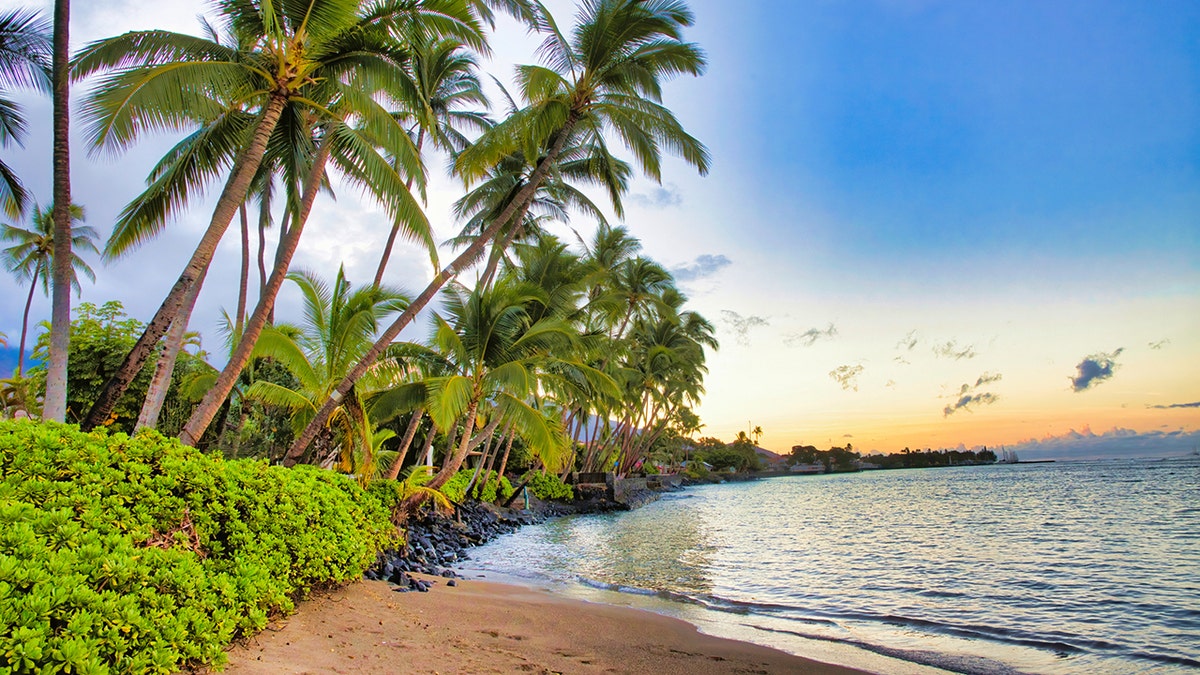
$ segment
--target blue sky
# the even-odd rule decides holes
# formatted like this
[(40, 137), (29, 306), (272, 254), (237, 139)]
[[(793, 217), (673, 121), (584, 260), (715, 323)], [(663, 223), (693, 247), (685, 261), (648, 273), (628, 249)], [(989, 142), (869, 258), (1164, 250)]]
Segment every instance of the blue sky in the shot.
[[(1200, 5), (1194, 2), (887, 0), (726, 2), (693, 0), (698, 25), (688, 34), (710, 54), (709, 73), (669, 84), (665, 102), (714, 153), (713, 171), (703, 179), (679, 160), (665, 163), (663, 186), (641, 178), (633, 184), (626, 223), (656, 260), (691, 272), (683, 283), (695, 306), (718, 325), (723, 348), (711, 357), (707, 396), (699, 409), (709, 434), (728, 438), (751, 424), (764, 427), (764, 446), (782, 452), (796, 444), (854, 443), (860, 449), (997, 444), (1123, 430), (1112, 438), (1200, 431), (1200, 407), (1168, 407), (1200, 400), (1200, 183)], [(343, 189), (338, 200), (317, 203), (297, 263), (331, 275), (343, 263), (353, 280), (369, 280), (387, 224), (378, 207)], [(183, 264), (212, 208), (201, 203), (158, 241), (103, 269), (84, 300), (121, 299), (133, 315), (148, 318)], [(117, 160), (88, 158), (78, 137), (74, 156), (75, 196), (89, 210), (89, 223), (106, 233), (115, 214), (140, 189), (142, 177), (174, 137), (159, 137)], [(161, 27), (195, 33), (203, 1), (75, 3), (75, 43), (138, 28)], [(217, 314), (236, 300), (237, 243), (229, 238), (207, 284), (193, 323), (216, 351)], [(27, 151), (6, 150), (39, 196), (49, 194), (48, 101), (29, 99), (32, 135)], [(532, 62), (536, 40), (503, 21), (485, 70), (507, 80), (513, 63)], [(414, 290), (431, 276), (424, 254), (412, 247), (396, 252), (388, 281)], [(455, 231), (448, 206), (462, 191), (454, 181), (431, 184), (428, 212), (443, 239)], [(11, 278), (0, 279), (0, 330), (17, 335), (23, 296)], [(1077, 392), (1071, 378), (1110, 355), (1113, 369)], [(562, 25), (571, 23), (572, 2), (548, 1)], [(594, 224), (575, 218), (571, 225), (585, 236)], [(298, 302), (284, 293), (281, 316)]]

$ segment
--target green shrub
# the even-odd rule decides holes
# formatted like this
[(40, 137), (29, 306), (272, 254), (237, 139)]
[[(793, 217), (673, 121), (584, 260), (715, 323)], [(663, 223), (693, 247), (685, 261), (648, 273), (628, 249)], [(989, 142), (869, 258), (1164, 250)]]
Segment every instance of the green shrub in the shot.
[[(499, 500), (507, 499), (513, 493), (513, 488), (507, 478), (502, 476), (497, 479), (497, 471), (480, 471), (475, 484), (471, 489), (471, 497), (483, 502), (494, 503)], [(458, 504), (462, 503), (466, 497), (466, 490), (475, 474), (475, 469), (461, 469), (442, 486), (441, 491), (451, 501)]]
[(485, 473), (481, 472), (476, 484), (472, 490), (472, 496), (481, 501), (492, 503), (505, 500), (512, 495), (513, 487), (506, 477), (498, 475), (496, 471), (492, 470)]
[(311, 468), (289, 470), (256, 461), (224, 461), (151, 432), (131, 437), (98, 431), (86, 435), (73, 426), (25, 421), (0, 421), (0, 672), (173, 672), (187, 665), (224, 662), (223, 648), (235, 637), (263, 629), (269, 617), (293, 609), (293, 600), (310, 590), (356, 579), (395, 535), (385, 504), (345, 477)]
[(574, 496), (573, 488), (565, 483), (555, 474), (538, 471), (527, 474), (522, 480), (528, 481), (527, 486), (540, 500), (571, 500)]

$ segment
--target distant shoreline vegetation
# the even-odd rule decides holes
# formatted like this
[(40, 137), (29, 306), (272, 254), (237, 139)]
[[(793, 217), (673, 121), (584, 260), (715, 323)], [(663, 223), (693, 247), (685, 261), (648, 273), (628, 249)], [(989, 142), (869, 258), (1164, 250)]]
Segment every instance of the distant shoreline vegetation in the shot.
[(822, 451), (811, 445), (794, 445), (791, 453), (783, 458), (782, 464), (792, 471), (801, 466), (801, 472), (806, 468), (813, 472), (848, 472), (852, 471), (915, 468), (925, 468), (995, 464), (999, 458), (995, 452), (985, 447), (979, 450), (939, 449), (912, 450), (906, 447), (899, 452), (890, 454), (874, 453), (865, 456), (854, 450), (850, 443), (843, 447), (835, 447)]

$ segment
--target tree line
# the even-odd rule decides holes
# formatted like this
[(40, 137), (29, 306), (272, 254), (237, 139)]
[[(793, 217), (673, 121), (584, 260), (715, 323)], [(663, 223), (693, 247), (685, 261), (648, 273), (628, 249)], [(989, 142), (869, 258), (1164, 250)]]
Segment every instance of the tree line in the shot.
[(879, 469), (922, 468), (994, 463), (998, 460), (996, 454), (985, 447), (978, 450), (939, 449), (911, 450), (906, 447), (898, 453), (875, 453), (864, 455), (854, 450), (852, 444), (847, 443), (845, 447), (835, 447), (822, 451), (811, 445), (794, 445), (788, 459), (793, 464), (822, 464), (826, 471), (854, 471), (866, 464)]
[[(10, 221), (32, 214), (30, 227), (5, 224), (7, 267), (34, 292), (39, 285), (56, 295), (52, 323), (34, 347), (43, 364), (4, 383), (5, 412), (76, 421), (84, 428), (157, 429), (192, 445), (292, 464), (313, 463), (371, 478), (396, 476), (407, 462), (439, 465), (428, 487), (439, 488), (473, 457), (476, 469), (501, 469), (515, 456), (545, 470), (614, 468), (631, 472), (661, 440), (700, 428), (689, 408), (703, 393), (704, 353), (717, 347), (711, 323), (686, 307), (687, 299), (662, 265), (640, 254), (640, 243), (624, 227), (608, 222), (585, 190), (598, 187), (617, 216), (636, 170), (659, 181), (665, 152), (706, 173), (709, 154), (662, 103), (662, 83), (676, 76), (703, 74), (705, 55), (682, 35), (694, 18), (684, 3), (635, 0), (590, 0), (580, 6), (575, 27), (564, 29), (540, 3), (523, 0), (308, 0), (278, 3), (218, 0), (196, 36), (159, 30), (134, 31), (86, 45), (74, 55), (64, 53), (69, 2), (58, 0), (53, 23), (22, 9), (0, 16), (0, 89), (38, 85), (64, 96), (73, 81), (91, 83), (80, 112), (90, 149), (121, 153), (161, 130), (184, 134), (147, 175), (146, 188), (124, 208), (99, 252), (104, 260), (137, 254), (138, 247), (174, 225), (204, 189), (219, 186), (219, 198), (197, 248), (149, 321), (130, 320), (117, 305), (80, 305), (72, 322), (57, 300), (92, 269), (79, 256), (99, 240), (69, 196), (69, 175), (57, 173), (67, 148), (55, 142), (55, 192), (47, 218), (8, 166), (0, 166), (0, 198)], [(381, 204), (389, 220), (380, 224), (380, 259), (372, 282), (356, 284), (341, 272), (293, 269), (292, 262), (314, 205), (336, 176)], [(210, 367), (188, 323), (219, 243), (236, 220), (241, 242), (241, 284), (233, 313), (225, 317), (222, 369)], [(520, 66), (498, 116), (482, 88), (479, 66), (498, 12), (511, 16), (542, 37), (539, 64)], [(451, 262), (441, 263), (423, 198), (432, 157), (441, 156), (466, 189), (453, 209), (460, 226)], [(398, 239), (424, 250), (439, 271), (416, 295), (382, 283)], [(547, 229), (573, 214), (597, 221), (595, 237), (569, 244)], [(275, 301), (284, 284), (294, 284), (305, 302), (301, 321), (275, 317)], [(426, 339), (399, 341), (398, 335), (432, 302), (433, 318)], [(0, 129), (22, 130), (19, 108), (0, 106)], [(278, 230), (278, 248), (266, 251), (266, 231)], [(55, 136), (70, 122), (56, 111)], [(627, 150), (633, 162), (619, 158), (614, 142)]]

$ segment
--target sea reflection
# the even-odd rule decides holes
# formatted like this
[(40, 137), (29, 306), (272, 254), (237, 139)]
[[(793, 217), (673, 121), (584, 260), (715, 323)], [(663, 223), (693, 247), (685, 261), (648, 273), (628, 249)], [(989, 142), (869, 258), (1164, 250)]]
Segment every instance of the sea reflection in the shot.
[(544, 526), (543, 538), (554, 547), (557, 557), (553, 565), (559, 569), (569, 569), (586, 582), (650, 590), (666, 590), (685, 595), (712, 593), (713, 587), (711, 575), (714, 544), (703, 511), (689, 508), (688, 500), (676, 498), (658, 502), (635, 512), (603, 516), (554, 520)]
[(1137, 461), (977, 467), (797, 477), (693, 488), (631, 513), (561, 519), (523, 530), (478, 550), (473, 556), (483, 569), (633, 590), (647, 589), (668, 597), (688, 599), (725, 617), (733, 625), (766, 631), (763, 635), (798, 635), (845, 642), (923, 662), (946, 664), (959, 672), (1110, 673), (1182, 673), (1200, 668), (1200, 461)]

